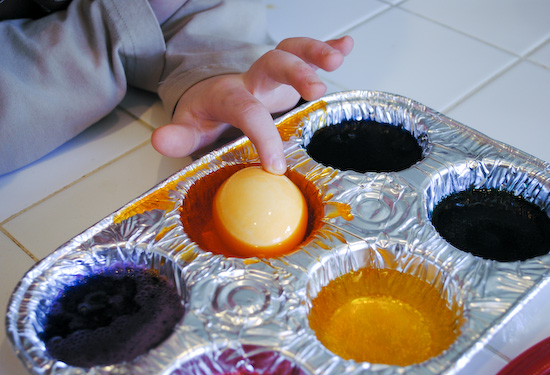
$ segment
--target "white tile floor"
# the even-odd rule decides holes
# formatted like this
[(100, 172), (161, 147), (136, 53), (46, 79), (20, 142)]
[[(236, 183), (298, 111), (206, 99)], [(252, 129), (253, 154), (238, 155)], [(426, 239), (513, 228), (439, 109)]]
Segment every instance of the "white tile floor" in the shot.
[[(388, 91), (412, 98), (492, 137), (510, 144), (546, 161), (550, 161), (550, 125), (548, 108), (550, 101), (550, 0), (383, 0), (300, 0), (264, 0), (267, 8), (272, 36), (276, 40), (292, 36), (308, 36), (324, 39), (349, 34), (355, 38), (355, 48), (340, 70), (333, 73), (321, 73), (331, 91), (365, 89)], [(168, 121), (156, 96), (132, 89), (124, 101), (113, 113), (67, 144), (41, 160), (16, 172), (0, 177), (0, 272), (3, 281), (0, 287), (0, 306), (5, 306), (18, 280), (34, 262), (46, 256), (62, 244), (189, 163), (190, 159), (177, 160), (161, 157), (150, 146), (148, 140), (153, 129)], [(534, 299), (469, 362), (460, 374), (492, 375), (523, 350), (550, 335), (547, 318), (550, 314), (550, 285), (546, 285)], [(0, 329), (0, 374), (18, 375), (26, 372), (9, 347), (4, 331)]]

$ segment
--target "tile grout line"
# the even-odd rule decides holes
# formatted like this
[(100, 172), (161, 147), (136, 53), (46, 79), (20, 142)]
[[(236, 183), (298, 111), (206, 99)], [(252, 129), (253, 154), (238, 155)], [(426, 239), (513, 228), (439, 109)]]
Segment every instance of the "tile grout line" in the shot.
[(38, 258), (33, 254), (22, 244), (14, 237), (2, 226), (0, 224), (0, 232), (1, 232), (5, 235), (13, 242), (28, 256), (36, 263), (41, 259)]
[(523, 61), (521, 58), (516, 58), (516, 59), (483, 81), (478, 82), (476, 86), (475, 86), (465, 94), (460, 97), (450, 104), (440, 110), (442, 113), (446, 113), (454, 109), (464, 102), (501, 77), (506, 73)]
[(473, 40), (477, 41), (485, 45), (511, 55), (515, 57), (518, 62), (522, 61), (526, 61), (537, 65), (543, 68), (548, 69), (550, 68), (540, 63), (534, 61), (529, 58), (529, 56), (539, 49), (543, 47), (546, 43), (550, 42), (550, 37), (547, 38), (536, 44), (532, 47), (526, 50), (521, 54), (511, 51), (487, 41), (476, 36), (465, 32), (455, 28), (449, 25), (439, 21), (435, 19), (430, 18), (421, 14), (405, 8), (401, 8), (399, 5), (404, 3), (401, 3), (395, 6), (398, 7), (402, 10), (408, 13), (419, 17), (448, 29), (449, 30), (455, 32)]
[(403, 2), (393, 6), (403, 11), (443, 27), (451, 31), (455, 32), (471, 39), (479, 42), (485, 45), (514, 56), (518, 58), (523, 60), (530, 54), (537, 49), (543, 46), (549, 39), (546, 39), (540, 43), (529, 49), (522, 55), (515, 52), (511, 51), (487, 41), (476, 36), (455, 28), (447, 24), (432, 18), (426, 16), (422, 14), (406, 8), (400, 6), (405, 3)]
[[(395, 7), (405, 12), (423, 19), (429, 22), (433, 23), (490, 47), (510, 55), (515, 59), (512, 62), (493, 74), (485, 80), (480, 82), (473, 88), (465, 94), (449, 104), (440, 111), (444, 113), (452, 110), (485, 87), (499, 78), (515, 66), (524, 61), (534, 64), (543, 68), (548, 69), (548, 67), (529, 59), (528, 56), (546, 44), (550, 39), (547, 38), (527, 51), (522, 55), (512, 52), (474, 36), (461, 31), (441, 22), (400, 6), (407, 2), (405, 0), (395, 4), (387, 3), (388, 7), (376, 13), (344, 31), (336, 36), (344, 35), (377, 17), (389, 11)], [(325, 81), (339, 88), (347, 89), (338, 83), (326, 77), (322, 77)]]
[(342, 31), (336, 33), (331, 37), (328, 38), (336, 38), (341, 37), (347, 35), (354, 30), (358, 28), (368, 22), (374, 19), (387, 12), (391, 9), (396, 7), (396, 5), (391, 4), (380, 1), (380, 3), (381, 3), (388, 6), (381, 10), (377, 12), (376, 12), (357, 23), (351, 26), (350, 26)]
[(127, 151), (115, 158), (109, 161), (104, 164), (80, 177), (68, 184), (54, 192), (36, 202), (35, 202), (9, 217), (1, 222), (0, 223), (0, 228), (2, 228), (5, 224), (21, 215), (64, 191), (80, 182), (104, 169), (137, 150), (145, 146), (149, 143), (149, 140), (142, 142), (136, 146)]
[(514, 57), (513, 61), (483, 81), (479, 82), (474, 88), (441, 110), (443, 114), (453, 109), (474, 95), (485, 87), (499, 78), (518, 64), (525, 61), (534, 64), (543, 68), (548, 69), (548, 67), (529, 59), (529, 56), (537, 50), (544, 46), (550, 39), (549, 37), (545, 39), (531, 48), (525, 51), (523, 55), (510, 51), (479, 38), (475, 36), (454, 28), (444, 23), (400, 6), (406, 2), (401, 2), (391, 7), (398, 8), (403, 11), (433, 23), (471, 39), (510, 55)]
[[(380, 0), (378, 1), (387, 6), (379, 11), (374, 13), (370, 16), (351, 26), (340, 32), (335, 33), (331, 38), (336, 38), (348, 35), (354, 30), (358, 28), (368, 22), (378, 17), (394, 8), (398, 7), (400, 3), (394, 4)], [(331, 78), (326, 77), (322, 71), (318, 72), (318, 74), (323, 81), (337, 87), (339, 90), (343, 91), (350, 90), (350, 88), (341, 85), (340, 83), (330, 79)], [(403, 3), (404, 1), (400, 2)]]
[(138, 117), (131, 112), (125, 108), (119, 105), (119, 106), (116, 107), (117, 109), (125, 113), (136, 120), (139, 123), (147, 128), (152, 131), (156, 130), (157, 128), (139, 117)]
[(542, 63), (537, 62), (531, 59), (530, 60), (530, 56), (539, 50), (547, 44), (547, 43), (550, 44), (550, 37), (548, 37), (538, 45), (534, 47), (525, 54), (525, 56), (524, 60), (534, 64), (543, 68), (547, 70), (550, 70), (550, 65), (545, 65)]
[(494, 354), (508, 363), (512, 361), (512, 359), (507, 356), (496, 349), (489, 345), (486, 345), (486, 348)]
[(534, 46), (526, 51), (523, 57), (526, 58), (533, 53), (541, 48), (546, 44), (550, 42), (550, 36), (549, 36), (543, 40), (538, 44)]

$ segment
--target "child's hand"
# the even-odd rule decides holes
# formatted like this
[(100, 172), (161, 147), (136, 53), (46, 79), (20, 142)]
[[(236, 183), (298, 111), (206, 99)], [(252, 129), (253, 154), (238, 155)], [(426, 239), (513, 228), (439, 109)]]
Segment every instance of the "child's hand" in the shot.
[(270, 114), (290, 109), (295, 105), (301, 96), (306, 100), (316, 100), (326, 92), (326, 87), (314, 71), (319, 68), (328, 71), (333, 71), (339, 67), (354, 45), (351, 37), (344, 37), (337, 40), (323, 42), (307, 38), (293, 38), (282, 41), (275, 49), (268, 52), (257, 60), (246, 73), (217, 76), (198, 83), (186, 92), (178, 102), (171, 124), (159, 128), (153, 133), (152, 142), (154, 148), (162, 154), (172, 157), (183, 157), (216, 140), (230, 124), (242, 130), (250, 139), (257, 149), (262, 165), (268, 171), (277, 175), (286, 172), (286, 163), (281, 139)]

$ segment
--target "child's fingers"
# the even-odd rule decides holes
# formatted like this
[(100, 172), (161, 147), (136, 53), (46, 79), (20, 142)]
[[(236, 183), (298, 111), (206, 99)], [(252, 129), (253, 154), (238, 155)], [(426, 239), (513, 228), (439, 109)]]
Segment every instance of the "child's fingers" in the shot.
[(174, 115), (174, 124), (166, 125), (154, 131), (152, 138), (152, 143), (156, 150), (167, 156), (178, 157), (186, 156), (214, 141), (230, 124), (239, 129), (248, 136), (257, 149), (262, 165), (267, 171), (276, 174), (283, 174), (286, 170), (286, 162), (281, 139), (268, 109), (243, 86), (238, 79), (233, 79), (229, 76), (222, 76), (201, 82), (182, 97)]
[(157, 129), (152, 133), (151, 142), (154, 148), (160, 153), (166, 156), (178, 158), (188, 156), (200, 147), (201, 136), (198, 130), (192, 126), (184, 124), (168, 124)]
[(332, 71), (338, 68), (342, 63), (346, 55), (349, 54), (353, 46), (353, 39), (348, 36), (339, 39), (323, 42), (315, 39), (299, 37), (300, 38), (291, 38), (283, 40), (276, 48), (288, 52), (298, 57), (309, 64), (327, 71)]
[(236, 86), (224, 97), (224, 105), (216, 106), (214, 116), (240, 129), (251, 141), (255, 146), (264, 169), (275, 174), (283, 174), (287, 168), (283, 147), (279, 133), (267, 108), (256, 98), (242, 86)]
[(263, 93), (276, 89), (279, 85), (288, 85), (293, 87), (297, 91), (307, 100), (312, 100), (325, 93), (326, 87), (314, 70), (310, 65), (295, 55), (282, 50), (272, 50), (260, 58), (244, 75), (244, 81), (247, 88), (250, 92), (261, 97)]
[(205, 120), (194, 119), (188, 118), (188, 121), (181, 121), (162, 126), (154, 131), (151, 138), (151, 142), (154, 148), (163, 155), (171, 157), (184, 157), (189, 155), (203, 147), (215, 142), (230, 126), (226, 123), (204, 119)]
[(346, 56), (350, 54), (352, 50), (354, 45), (354, 41), (352, 37), (348, 36), (344, 36), (340, 38), (327, 41), (326, 42), (326, 43), (337, 49), (345, 56)]
[(263, 94), (275, 89), (282, 84), (291, 86), (306, 100), (314, 100), (326, 93), (326, 87), (316, 73), (316, 69), (320, 68), (329, 71), (337, 69), (342, 63), (346, 54), (350, 52), (353, 47), (353, 40), (350, 36), (324, 42), (308, 38), (292, 38), (282, 41), (277, 48), (267, 53), (255, 62), (244, 77), (245, 84), (250, 91), (258, 97), (263, 98)]

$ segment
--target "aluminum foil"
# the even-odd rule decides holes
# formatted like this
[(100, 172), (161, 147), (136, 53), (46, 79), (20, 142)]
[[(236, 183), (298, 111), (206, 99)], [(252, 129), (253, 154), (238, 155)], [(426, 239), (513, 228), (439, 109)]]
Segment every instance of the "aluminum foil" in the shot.
[[(276, 121), (283, 139), (289, 167), (315, 185), (323, 205), (323, 214), (316, 229), (295, 252), (285, 256), (267, 259), (226, 257), (203, 249), (190, 238), (180, 218), (180, 208), (194, 184), (214, 171), (230, 165), (259, 162), (256, 150), (245, 136), (206, 155), (68, 242), (30, 269), (17, 286), (8, 305), (6, 324), (8, 336), (16, 353), (30, 372), (36, 374), (229, 374), (247, 371), (263, 374), (335, 375), (346, 374), (456, 374), (549, 280), (550, 254), (523, 261), (499, 262), (480, 258), (450, 246), (437, 232), (429, 220), (433, 207), (446, 195), (474, 186), (507, 190), (536, 204), (548, 214), (550, 183), (549, 165), (523, 152), (490, 138), (410, 99), (382, 92), (350, 91), (330, 95), (296, 109)], [(462, 307), (461, 334), (451, 346), (440, 355), (419, 364), (403, 367), (344, 360), (327, 350), (309, 327), (308, 315), (313, 299), (335, 277), (366, 266), (395, 269), (418, 277), (436, 287), (448, 302)], [(176, 285), (186, 312), (170, 337), (156, 348), (128, 363), (88, 368), (71, 367), (50, 357), (38, 336), (52, 299), (75, 279), (121, 261), (128, 264), (146, 265), (159, 271)], [(316, 129), (348, 120), (371, 119), (392, 124), (400, 124), (417, 139), (423, 150), (424, 158), (404, 171), (383, 173), (343, 171), (319, 164), (309, 157), (305, 149)]]

